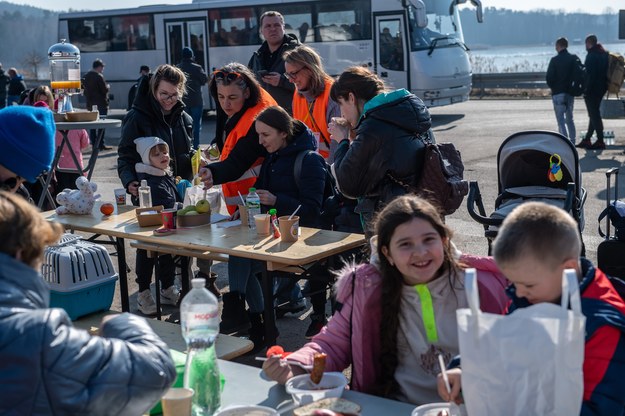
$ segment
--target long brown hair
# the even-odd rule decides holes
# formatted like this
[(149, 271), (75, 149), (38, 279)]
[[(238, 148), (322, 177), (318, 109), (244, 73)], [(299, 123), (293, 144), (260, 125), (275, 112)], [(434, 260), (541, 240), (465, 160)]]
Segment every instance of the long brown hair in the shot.
[(355, 66), (348, 68), (342, 72), (332, 86), (330, 93), (332, 100), (338, 102), (339, 97), (347, 101), (349, 93), (353, 94), (357, 100), (363, 103), (368, 101), (377, 95), (385, 91), (386, 87), (383, 81), (375, 74), (363, 67)]
[(301, 45), (293, 49), (284, 53), (283, 58), (285, 63), (294, 64), (298, 64), (305, 68), (310, 72), (311, 76), (309, 83), (308, 91), (313, 97), (317, 97), (324, 92), (326, 82), (332, 79), (324, 70), (321, 58), (315, 50), (305, 45)]
[[(377, 237), (377, 253), (380, 265), (380, 272), (383, 278), (382, 283), (382, 312), (380, 332), (381, 342), (381, 373), (377, 385), (379, 390), (378, 394), (385, 397), (390, 397), (400, 390), (394, 375), (398, 363), (397, 352), (397, 337), (402, 289), (404, 285), (402, 276), (398, 269), (390, 264), (382, 250), (385, 247), (389, 248), (391, 239), (397, 227), (418, 218), (429, 222), (444, 241), (444, 260), (438, 274), (448, 271), (455, 272), (460, 271), (460, 266), (454, 257), (451, 244), (452, 231), (443, 221), (442, 217), (436, 208), (426, 200), (413, 195), (403, 195), (390, 202), (377, 216), (374, 224)], [(449, 273), (454, 276), (458, 273)]]

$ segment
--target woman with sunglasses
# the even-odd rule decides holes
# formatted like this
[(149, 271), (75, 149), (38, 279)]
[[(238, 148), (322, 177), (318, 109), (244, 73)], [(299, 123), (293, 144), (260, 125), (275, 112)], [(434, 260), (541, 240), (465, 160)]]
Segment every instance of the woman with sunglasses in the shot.
[(421, 137), (427, 133), (431, 126), (431, 119), (427, 107), (418, 97), (404, 89), (388, 90), (382, 79), (364, 67), (350, 67), (345, 70), (334, 83), (330, 92), (330, 97), (339, 104), (343, 119), (330, 122), (329, 131), (333, 139), (338, 142), (332, 169), (339, 188), (344, 195), (358, 199), (357, 212), (360, 212), (364, 233), (371, 236), (371, 224), (374, 214), (396, 197), (407, 193), (408, 185), (416, 184), (421, 173), (425, 151), (425, 145)]
[(137, 202), (139, 182), (135, 168), (136, 163), (142, 163), (141, 157), (137, 152), (134, 140), (140, 137), (158, 137), (166, 142), (170, 150), (172, 174), (188, 180), (192, 180), (191, 158), (195, 151), (193, 148), (192, 119), (186, 112), (182, 99), (186, 91), (186, 76), (179, 68), (169, 65), (160, 65), (154, 73), (142, 78), (137, 89), (136, 96), (132, 109), (128, 112), (123, 121), (120, 144), (118, 150), (118, 174), (124, 187), (132, 197), (133, 203)]
[[(215, 141), (221, 150), (220, 162), (210, 167), (214, 176), (222, 176), (222, 189), (227, 207), (230, 214), (234, 214), (240, 201), (239, 193), (244, 197), (248, 194), (249, 188), (254, 186), (263, 157), (267, 153), (258, 143), (258, 136), (253, 126), (256, 115), (266, 107), (277, 105), (276, 101), (260, 85), (250, 70), (242, 64), (236, 63), (230, 63), (213, 73), (209, 86), (209, 91), (217, 104), (217, 117), (216, 136)], [(242, 140), (252, 148), (242, 150), (238, 155), (245, 153), (252, 158), (246, 161), (243, 168), (248, 170), (241, 172), (238, 168), (233, 170), (233, 165), (239, 166), (240, 162), (236, 157), (231, 160), (230, 155), (235, 146)]]

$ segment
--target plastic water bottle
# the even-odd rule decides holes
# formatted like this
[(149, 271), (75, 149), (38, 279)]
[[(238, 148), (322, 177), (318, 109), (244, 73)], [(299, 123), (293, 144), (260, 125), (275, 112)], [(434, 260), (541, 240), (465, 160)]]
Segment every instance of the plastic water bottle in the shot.
[(220, 406), (221, 383), (214, 343), (219, 331), (219, 318), (218, 301), (214, 295), (205, 288), (205, 278), (194, 278), (192, 282), (192, 289), (183, 299), (180, 306), (180, 311), (182, 335), (187, 345), (187, 357), (184, 376), (184, 387), (194, 389), (192, 416), (209, 416), (214, 414)]
[(256, 227), (254, 216), (260, 213), (260, 200), (259, 196), (256, 192), (256, 188), (249, 188), (249, 192), (246, 198), (246, 205), (248, 212), (248, 224), (250, 229), (255, 229)]
[(139, 195), (139, 198), (140, 208), (143, 208), (152, 207), (151, 191), (150, 186), (147, 185), (147, 181), (146, 180), (142, 180), (138, 191)]

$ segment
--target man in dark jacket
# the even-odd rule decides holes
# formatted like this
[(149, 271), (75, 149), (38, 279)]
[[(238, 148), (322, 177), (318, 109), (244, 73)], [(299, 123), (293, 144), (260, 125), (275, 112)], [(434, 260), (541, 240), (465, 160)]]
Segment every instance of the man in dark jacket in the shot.
[[(105, 117), (108, 113), (109, 103), (108, 91), (109, 93), (109, 86), (106, 82), (102, 74), (105, 65), (102, 60), (97, 59), (92, 63), (92, 68), (85, 76), (83, 82), (84, 95), (86, 99), (88, 109), (92, 110), (93, 106), (97, 106), (100, 115)], [(99, 146), (99, 150), (109, 150), (110, 147), (105, 146), (103, 132), (97, 131), (94, 129), (90, 129), (90, 138), (92, 146), (96, 143), (97, 135), (102, 134), (102, 137)]]
[(186, 106), (185, 111), (190, 114), (193, 120), (193, 148), (199, 149), (199, 142), (202, 123), (203, 105), (204, 105), (202, 96), (201, 87), (206, 84), (208, 77), (204, 70), (201, 66), (194, 62), (194, 54), (191, 48), (185, 47), (182, 51), (182, 60), (178, 67), (187, 75), (187, 82), (186, 86), (187, 92), (183, 98), (183, 101)]
[(20, 96), (27, 88), (22, 75), (18, 73), (16, 68), (11, 68), (8, 70), (9, 80), (8, 86), (7, 105), (12, 106), (14, 102), (20, 104)]
[[(598, 41), (596, 35), (590, 35), (585, 39), (587, 54), (585, 61), (586, 72), (587, 76), (586, 81), (586, 90), (584, 94), (584, 100), (586, 105), (589, 118), (588, 130), (584, 139), (576, 146), (580, 148), (599, 149), (605, 149), (603, 126), (600, 109), (602, 99), (607, 90), (607, 82), (608, 54), (603, 47)], [(597, 139), (595, 143), (591, 143), (591, 138), (596, 131)]]
[(129, 111), (132, 107), (136, 94), (136, 93), (139, 83), (143, 77), (148, 75), (150, 71), (150, 70), (149, 66), (145, 65), (141, 65), (140, 70), (140, 76), (135, 84), (133, 84), (129, 90), (128, 94), (128, 98), (127, 111)]
[(7, 94), (7, 86), (10, 80), (9, 76), (6, 74), (2, 68), (2, 64), (0, 62), (0, 109), (4, 108), (6, 106)]
[(546, 76), (546, 80), (548, 85), (551, 90), (554, 109), (559, 131), (563, 135), (567, 137), (574, 143), (576, 139), (576, 132), (573, 118), (574, 102), (574, 96), (569, 93), (570, 78), (579, 57), (568, 52), (568, 40), (563, 37), (556, 40), (555, 48), (558, 54), (550, 60)]
[(273, 11), (267, 11), (260, 17), (261, 34), (265, 40), (261, 46), (252, 56), (248, 64), (248, 66), (254, 73), (263, 88), (275, 99), (277, 103), (289, 113), (292, 114), (292, 102), (295, 89), (294, 84), (290, 83), (284, 76), (285, 70), (285, 65), (282, 57), (283, 53), (294, 48), (300, 44), (296, 36), (292, 34), (285, 34), (285, 25), (283, 16), (279, 12)]

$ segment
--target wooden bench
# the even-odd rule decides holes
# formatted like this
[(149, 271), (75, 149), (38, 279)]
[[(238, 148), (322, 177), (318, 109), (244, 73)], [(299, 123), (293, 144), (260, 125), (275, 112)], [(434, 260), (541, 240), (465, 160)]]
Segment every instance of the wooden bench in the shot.
[[(253, 350), (253, 343), (249, 340), (237, 337), (221, 334), (219, 334), (215, 343), (217, 357), (226, 360), (231, 360)], [(186, 352), (186, 344), (182, 336), (181, 330), (181, 326), (175, 323), (150, 319), (146, 319), (156, 334), (167, 344), (170, 349), (176, 350), (182, 352)], [(110, 311), (101, 312), (82, 317), (72, 323), (75, 327), (89, 331), (92, 333), (99, 328), (102, 318), (106, 315), (119, 313), (120, 312)]]

